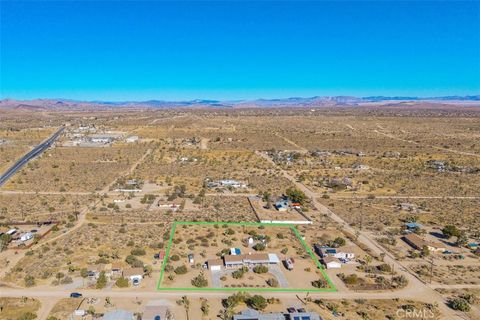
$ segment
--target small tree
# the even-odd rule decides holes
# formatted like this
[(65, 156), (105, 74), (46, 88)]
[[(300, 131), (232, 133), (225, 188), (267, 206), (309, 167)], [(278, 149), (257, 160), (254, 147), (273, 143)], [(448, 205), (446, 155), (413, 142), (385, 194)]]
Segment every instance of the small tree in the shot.
[(31, 312), (25, 312), (27, 313), (23, 313), (19, 318), (16, 319), (21, 320), (33, 320), (37, 318), (37, 315)]
[(346, 240), (345, 239), (341, 237), (338, 237), (334, 239), (333, 243), (334, 243), (336, 247), (340, 247), (345, 245), (346, 244)]
[(261, 251), (265, 250), (266, 247), (265, 244), (264, 244), (260, 242), (256, 243), (253, 247), (253, 249), (255, 249), (257, 251)]
[(255, 295), (253, 296), (247, 300), (247, 305), (256, 310), (262, 310), (266, 308), (267, 307), (267, 303), (266, 299), (262, 296), (258, 295)]
[(328, 287), (328, 284), (326, 280), (322, 278), (320, 278), (320, 279), (312, 281), (312, 286), (316, 288), (324, 288)]
[(182, 265), (174, 269), (174, 271), (175, 273), (180, 275), (185, 274), (188, 272), (187, 267), (184, 265)]
[(452, 309), (464, 312), (466, 312), (470, 311), (471, 308), (470, 305), (467, 300), (466, 300), (462, 298), (455, 298), (450, 301), (450, 305), (452, 308)]
[(258, 265), (253, 268), (253, 272), (258, 273), (258, 274), (267, 273), (269, 270), (267, 266), (262, 265)]
[(198, 275), (191, 280), (191, 284), (196, 287), (205, 287), (208, 285), (208, 281), (205, 277), (203, 273), (203, 272)]
[(279, 285), (279, 283), (277, 279), (275, 278), (270, 278), (267, 280), (267, 284), (271, 287), (278, 287)]
[(298, 189), (294, 188), (290, 188), (286, 190), (286, 195), (290, 198), (292, 202), (298, 202), (302, 205), (306, 197), (304, 192)]
[(96, 284), (96, 288), (98, 289), (102, 289), (106, 287), (107, 282), (107, 278), (104, 271), (103, 270), (100, 274)]
[(182, 305), (184, 307), (186, 314), (186, 319), (189, 320), (189, 312), (190, 302), (187, 296), (181, 296), (183, 297), (179, 300), (177, 302), (178, 305)]
[(26, 277), (25, 275), (24, 282), (26, 287), (31, 287), (35, 285), (35, 278), (32, 276), (31, 275), (27, 275)]
[(455, 227), (457, 226), (451, 225), (446, 225), (442, 230), (442, 232), (448, 239), (452, 237), (453, 236), (458, 236), (459, 232), (459, 230)]
[(118, 279), (117, 279), (115, 283), (117, 287), (122, 288), (128, 287), (129, 285), (129, 283), (127, 278), (122, 277)]
[(201, 309), (203, 316), (207, 316), (209, 313), (209, 307), (208, 300), (203, 298), (201, 298)]

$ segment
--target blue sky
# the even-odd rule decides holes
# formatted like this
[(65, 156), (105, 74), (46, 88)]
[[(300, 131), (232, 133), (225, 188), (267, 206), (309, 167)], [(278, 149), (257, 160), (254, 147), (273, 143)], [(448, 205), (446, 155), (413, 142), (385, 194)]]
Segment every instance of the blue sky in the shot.
[(368, 2), (222, 2), (94, 1), (84, 2), (2, 1), (1, 5), (1, 76), (0, 98), (65, 98), (95, 100), (133, 100), (156, 99), (176, 100), (197, 98), (230, 99), (325, 95), (416, 95), (421, 96), (478, 94), (480, 87), (480, 3), (475, 1), (461, 2), (384, 1)]

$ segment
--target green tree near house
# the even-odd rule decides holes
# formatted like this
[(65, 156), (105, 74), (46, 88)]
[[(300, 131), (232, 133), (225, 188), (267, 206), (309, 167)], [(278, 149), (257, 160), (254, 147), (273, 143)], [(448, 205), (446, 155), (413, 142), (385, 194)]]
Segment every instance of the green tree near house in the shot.
[(286, 195), (290, 198), (292, 202), (299, 202), (300, 204), (304, 204), (303, 203), (306, 198), (306, 197), (305, 193), (301, 190), (294, 188), (288, 188), (286, 191)]
[(107, 283), (107, 278), (104, 271), (103, 270), (100, 274), (96, 284), (96, 288), (98, 289), (102, 289), (106, 287)]
[(268, 304), (266, 299), (262, 296), (258, 295), (254, 295), (254, 296), (247, 300), (247, 305), (256, 310), (262, 310), (266, 308)]

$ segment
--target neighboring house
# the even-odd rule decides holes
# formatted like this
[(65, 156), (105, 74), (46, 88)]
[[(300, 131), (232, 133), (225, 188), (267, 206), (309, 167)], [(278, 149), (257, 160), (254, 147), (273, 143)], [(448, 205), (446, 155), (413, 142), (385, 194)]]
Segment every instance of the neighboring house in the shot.
[(139, 281), (143, 279), (143, 276), (144, 272), (143, 268), (128, 268), (130, 269), (125, 269), (123, 272), (123, 277), (128, 279), (133, 282), (134, 280), (138, 280)]
[(275, 207), (277, 210), (282, 212), (287, 211), (288, 207), (288, 201), (284, 200), (280, 200), (282, 201), (278, 201), (275, 203)]
[(405, 223), (404, 225), (406, 229), (406, 230), (413, 231), (421, 229), (423, 226), (421, 224), (414, 222), (407, 222), (409, 223)]
[(332, 256), (339, 259), (347, 259), (351, 260), (355, 258), (355, 254), (350, 252), (338, 252)]
[(368, 165), (358, 164), (356, 165), (355, 166), (354, 164), (353, 169), (358, 170), (369, 170), (370, 167)]
[(246, 188), (246, 184), (244, 184), (240, 182), (239, 181), (226, 179), (227, 180), (221, 180), (218, 182), (221, 186), (225, 187), (242, 188)]
[(315, 244), (314, 247), (315, 252), (321, 257), (326, 257), (331, 256), (337, 253), (337, 250), (334, 248), (322, 246)]
[(230, 251), (230, 255), (239, 255), (241, 254), (241, 250), (238, 248), (231, 248)]
[[(158, 319), (162, 320), (167, 319), (167, 314), (170, 313), (168, 307), (164, 305), (147, 305), (144, 310), (143, 314), (142, 315), (142, 320), (158, 320)], [(154, 303), (157, 301), (152, 301), (154, 302), (148, 302), (150, 303)]]
[(292, 208), (297, 209), (301, 209), (301, 204), (298, 202), (294, 202), (291, 204)]
[(473, 243), (468, 243), (467, 246), (469, 249), (474, 250), (479, 247), (479, 244), (475, 242), (471, 242)]
[(120, 276), (122, 273), (122, 269), (121, 264), (117, 262), (113, 262), (111, 265), (111, 270), (112, 276)]
[(134, 313), (129, 311), (123, 310), (116, 310), (114, 311), (110, 311), (105, 313), (102, 318), (104, 320), (135, 320)]
[(285, 313), (281, 312), (269, 313), (261, 313), (258, 311), (251, 309), (247, 309), (238, 314), (233, 316), (233, 320), (321, 320), (320, 316), (316, 313), (312, 312), (300, 312), (297, 310), (293, 312)]
[(421, 250), (425, 247), (427, 247), (429, 251), (434, 252), (444, 252), (446, 249), (444, 245), (438, 242), (428, 241), (423, 239), (417, 235), (413, 233), (410, 233), (403, 237), (403, 240), (413, 248), (417, 250)]
[(322, 258), (322, 262), (328, 270), (329, 269), (334, 269), (341, 268), (341, 263), (338, 258), (332, 257), (329, 256), (329, 257)]
[(138, 141), (139, 137), (137, 136), (130, 136), (128, 137), (124, 140), (128, 143), (133, 143), (137, 141)]
[(23, 241), (24, 242), (29, 240), (33, 238), (33, 234), (30, 232), (29, 232), (22, 234), (20, 237), (20, 241)]

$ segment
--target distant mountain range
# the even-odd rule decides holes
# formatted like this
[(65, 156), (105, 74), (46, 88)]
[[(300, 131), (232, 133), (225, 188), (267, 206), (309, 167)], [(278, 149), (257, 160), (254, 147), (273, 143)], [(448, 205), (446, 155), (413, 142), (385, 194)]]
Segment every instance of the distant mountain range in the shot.
[(122, 107), (135, 108), (234, 108), (254, 108), (309, 107), (358, 106), (382, 103), (387, 104), (413, 102), (422, 102), (448, 104), (468, 104), (480, 102), (480, 95), (472, 95), (470, 96), (448, 96), (421, 98), (422, 97), (408, 97), (396, 96), (392, 97), (380, 96), (357, 97), (349, 96), (325, 96), (303, 97), (296, 97), (277, 99), (235, 100), (230, 101), (214, 100), (205, 100), (199, 99), (183, 101), (150, 100), (144, 101), (124, 101), (120, 102), (98, 101), (81, 101), (66, 99), (46, 99), (24, 100), (5, 99), (0, 101), (0, 109), (40, 110), (59, 109), (74, 109), (78, 110), (85, 109), (98, 108), (105, 109)]

